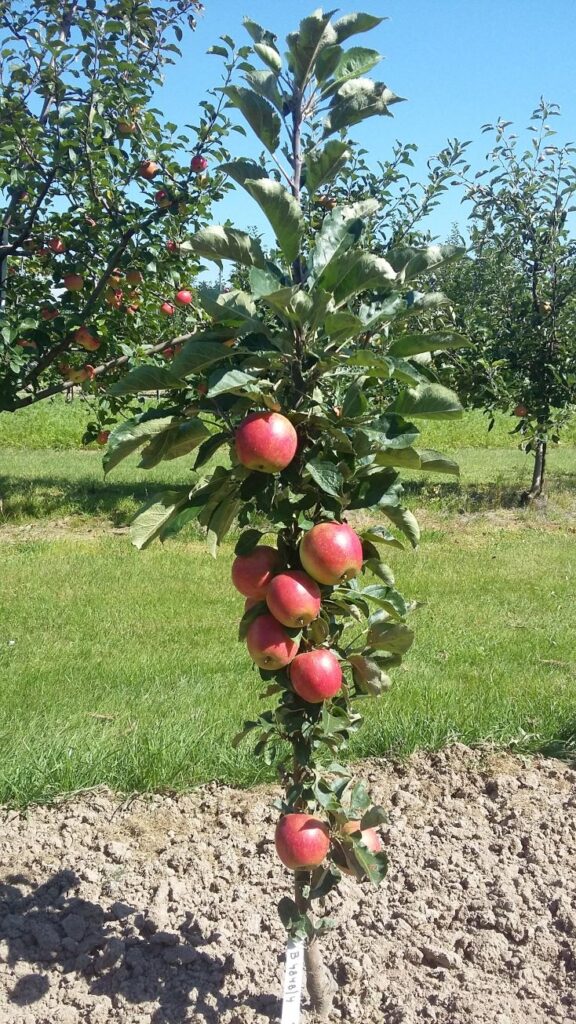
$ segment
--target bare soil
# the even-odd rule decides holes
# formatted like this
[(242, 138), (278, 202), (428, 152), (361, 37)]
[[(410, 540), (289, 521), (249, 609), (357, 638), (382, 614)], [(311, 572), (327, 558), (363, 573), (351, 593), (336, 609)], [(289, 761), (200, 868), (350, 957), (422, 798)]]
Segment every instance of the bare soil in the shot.
[[(259, 1024), (279, 1019), (284, 937), (274, 905), (288, 891), (290, 879), (274, 855), (271, 790), (240, 792), (213, 784), (186, 795), (124, 798), (103, 790), (85, 794), (54, 807), (31, 808), (25, 816), (6, 810), (0, 836), (0, 1022), (7, 1024)], [(477, 752), (458, 746), (438, 754), (415, 756), (405, 763), (366, 762), (358, 767), (377, 800), (390, 806), (390, 821), (382, 830), (392, 866), (379, 891), (346, 878), (326, 909), (337, 925), (325, 940), (326, 959), (340, 985), (333, 1020), (379, 1024), (563, 1024), (576, 1018), (576, 771), (562, 762)]]

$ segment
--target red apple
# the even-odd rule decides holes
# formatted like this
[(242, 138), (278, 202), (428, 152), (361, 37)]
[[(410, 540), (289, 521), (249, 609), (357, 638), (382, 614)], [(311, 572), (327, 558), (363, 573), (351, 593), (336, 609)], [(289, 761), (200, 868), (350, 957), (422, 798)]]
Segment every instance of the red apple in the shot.
[[(374, 827), (362, 830), (360, 820), (352, 820), (347, 822), (342, 827), (340, 832), (344, 835), (349, 835), (360, 832), (360, 841), (371, 853), (377, 854), (383, 851), (383, 845), (380, 836)], [(353, 872), (346, 863), (341, 863), (339, 856), (337, 859), (338, 866), (342, 872), (349, 875), (353, 875)]]
[(128, 136), (132, 134), (136, 131), (137, 126), (135, 122), (131, 122), (122, 119), (117, 122), (117, 127), (118, 133), (122, 136)]
[(114, 268), (108, 278), (108, 283), (111, 287), (116, 288), (121, 284), (123, 272), (120, 268)]
[(343, 677), (339, 660), (333, 652), (327, 649), (321, 648), (300, 654), (293, 660), (289, 671), (291, 684), (294, 690), (301, 698), (309, 703), (319, 703), (334, 696), (341, 688)]
[(101, 430), (98, 434), (96, 440), (99, 445), (106, 445), (108, 441), (110, 434), (110, 430)]
[(173, 304), (165, 300), (160, 306), (160, 312), (164, 315), (169, 316), (173, 316), (175, 312), (175, 308)]
[(82, 327), (75, 331), (73, 337), (78, 345), (88, 351), (96, 351), (100, 346), (100, 341), (89, 329), (85, 327)]
[(520, 403), (515, 407), (514, 411), (514, 415), (520, 418), (526, 417), (528, 413), (528, 409), (524, 404)]
[(56, 254), (62, 254), (66, 251), (66, 247), (60, 238), (54, 237), (49, 240), (48, 245), (49, 249)]
[(191, 169), (195, 174), (200, 174), (207, 169), (208, 165), (208, 160), (200, 154), (197, 154), (192, 157), (191, 164)]
[(319, 866), (325, 858), (330, 848), (330, 842), (328, 826), (322, 821), (304, 813), (291, 813), (283, 816), (278, 822), (275, 833), (275, 843), (277, 854), (285, 866), (291, 870), (310, 869)]
[(178, 254), (180, 250), (180, 246), (176, 241), (172, 240), (168, 240), (166, 243), (166, 247), (167, 251), (171, 254)]
[(163, 358), (167, 359), (171, 359), (175, 356), (175, 351), (173, 346), (168, 346), (162, 350), (161, 354)]
[(160, 169), (159, 165), (152, 161), (148, 160), (149, 161), (143, 161), (139, 166), (137, 170), (137, 175), (147, 180), (152, 180), (159, 171)]
[(199, 395), (203, 397), (207, 395), (208, 391), (208, 386), (206, 382), (200, 382), (197, 386), (196, 390)]
[(123, 291), (119, 289), (107, 288), (105, 295), (105, 300), (108, 305), (116, 309), (121, 309), (123, 302)]
[(266, 591), (266, 601), (270, 612), (277, 620), (287, 627), (298, 628), (307, 625), (317, 617), (320, 611), (321, 603), (321, 594), (317, 583), (303, 571), (294, 570), (279, 574), (272, 579)]
[(143, 283), (143, 275), (138, 269), (132, 268), (127, 271), (125, 275), (126, 280), (129, 284), (133, 286), (137, 286)]
[(267, 473), (276, 473), (288, 466), (296, 452), (298, 441), (297, 434), (290, 420), (277, 412), (254, 412), (246, 417), (236, 430), (235, 439), (236, 454), (240, 463), (249, 469)]
[(255, 618), (248, 628), (246, 636), (247, 647), (252, 660), (262, 669), (277, 671), (287, 665), (295, 658), (300, 645), (287, 633), (285, 629), (272, 615), (265, 614)]
[(79, 291), (83, 289), (84, 285), (84, 279), (81, 274), (70, 273), (63, 276), (63, 283), (65, 288), (70, 291)]
[(95, 375), (95, 371), (93, 366), (87, 364), (80, 368), (72, 367), (67, 367), (65, 373), (68, 380), (72, 383), (78, 384), (86, 382), (93, 379)]
[(139, 306), (139, 305), (135, 303), (130, 303), (126, 308), (126, 313), (130, 315), (134, 315), (138, 312)]
[(335, 585), (356, 576), (362, 569), (363, 557), (361, 540), (352, 528), (346, 524), (328, 522), (318, 524), (305, 534), (300, 545), (300, 556), (302, 564), (307, 573), (320, 583), (327, 585)]
[(20, 347), (25, 349), (29, 349), (33, 350), (37, 349), (37, 345), (35, 341), (27, 339), (20, 339), (15, 343)]
[(59, 316), (59, 311), (60, 310), (48, 307), (44, 307), (40, 309), (40, 318), (45, 321), (51, 321)]
[(175, 296), (175, 300), (178, 305), (183, 307), (187, 306), (191, 304), (193, 300), (193, 296), (190, 290), (182, 289), (177, 292)]
[(170, 195), (163, 189), (159, 189), (155, 194), (154, 199), (157, 205), (161, 208), (166, 208), (170, 206), (172, 202)]
[(245, 597), (263, 599), (274, 574), (281, 568), (281, 559), (278, 550), (268, 545), (257, 545), (249, 554), (236, 556), (232, 566), (232, 582), (236, 589)]

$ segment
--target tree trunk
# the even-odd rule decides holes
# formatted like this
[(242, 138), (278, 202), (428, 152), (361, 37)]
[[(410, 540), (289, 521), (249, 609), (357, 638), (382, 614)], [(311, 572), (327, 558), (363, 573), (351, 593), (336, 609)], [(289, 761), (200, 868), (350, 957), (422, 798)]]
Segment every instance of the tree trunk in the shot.
[[(317, 936), (307, 940), (304, 954), (306, 974), (306, 986), (310, 999), (312, 1011), (320, 1022), (329, 1020), (334, 996), (337, 989), (336, 982), (324, 964), (319, 942)], [(307, 913), (310, 908), (310, 902), (303, 894), (304, 887), (310, 884), (310, 872), (298, 870), (295, 874), (295, 902), (298, 909), (301, 913)]]
[(532, 481), (530, 489), (522, 494), (520, 503), (524, 506), (528, 505), (542, 494), (544, 484), (546, 463), (547, 442), (539, 437), (536, 443), (535, 457)]

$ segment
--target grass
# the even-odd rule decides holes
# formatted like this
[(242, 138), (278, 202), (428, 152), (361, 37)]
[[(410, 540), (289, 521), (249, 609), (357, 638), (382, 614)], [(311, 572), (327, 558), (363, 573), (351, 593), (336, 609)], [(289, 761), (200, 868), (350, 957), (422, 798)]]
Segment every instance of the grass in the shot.
[[(185, 787), (210, 778), (247, 786), (268, 777), (246, 744), (235, 751), (230, 743), (241, 721), (259, 708), (259, 683), (234, 635), (242, 603), (229, 584), (230, 546), (214, 563), (200, 544), (175, 542), (137, 554), (122, 538), (3, 543), (3, 604), (0, 646), (0, 802), (26, 803), (105, 782), (124, 791)], [(353, 744), (353, 756), (404, 754), (417, 747), (436, 748), (452, 740), (506, 744), (561, 753), (573, 748), (576, 724), (574, 587), (576, 567), (573, 539), (561, 529), (506, 530), (466, 527), (455, 535), (451, 527), (430, 530), (419, 553), (391, 555), (402, 590), (426, 603), (415, 615), (418, 641), (402, 669), (396, 671), (395, 687), (380, 700), (365, 703), (366, 725)]]
[[(230, 544), (214, 563), (190, 530), (164, 546), (137, 553), (124, 537), (111, 536), (109, 524), (121, 525), (156, 488), (185, 481), (191, 460), (185, 458), (144, 473), (129, 459), (103, 481), (100, 450), (56, 450), (47, 443), (58, 421), (62, 436), (71, 439), (79, 423), (78, 404), (56, 403), (25, 412), (39, 417), (37, 434), (1, 436), (6, 420), (0, 416), (0, 552), (3, 566), (0, 598), (0, 801), (21, 804), (104, 783), (125, 791), (183, 788), (212, 778), (247, 786), (269, 777), (247, 744), (234, 751), (231, 741), (242, 720), (260, 709), (259, 683), (235, 634), (242, 603), (229, 584)], [(456, 453), (462, 469), (461, 480), (406, 475), (406, 502), (421, 511), (426, 528), (420, 550), (389, 555), (401, 590), (424, 604), (414, 615), (417, 641), (384, 698), (364, 704), (366, 723), (353, 745), (352, 756), (405, 754), (416, 748), (437, 748), (450, 741), (497, 744), (564, 755), (576, 750), (576, 616), (573, 599), (576, 572), (575, 517), (576, 450), (562, 446), (550, 455), (550, 505), (544, 512), (509, 510), (530, 474), (531, 462), (513, 446), (473, 447), (480, 420), (473, 414), (459, 424), (433, 424), (423, 442)]]

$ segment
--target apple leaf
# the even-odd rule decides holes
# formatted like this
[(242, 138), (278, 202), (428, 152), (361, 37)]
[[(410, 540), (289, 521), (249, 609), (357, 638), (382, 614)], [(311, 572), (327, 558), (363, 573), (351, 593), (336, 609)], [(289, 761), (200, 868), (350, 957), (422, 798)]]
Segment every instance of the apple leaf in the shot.
[(322, 95), (326, 97), (341, 87), (345, 82), (351, 79), (355, 79), (366, 74), (374, 68), (383, 58), (381, 54), (374, 50), (361, 47), (353, 47), (342, 53), (332, 72), (333, 81), (322, 89)]
[(193, 252), (198, 255), (219, 262), (224, 259), (231, 260), (245, 266), (257, 266), (265, 269), (266, 261), (259, 242), (243, 231), (218, 225), (202, 229), (192, 236), (191, 243)]
[(349, 655), (348, 661), (352, 667), (354, 681), (359, 690), (363, 693), (370, 696), (378, 696), (385, 690), (390, 688), (392, 681), (385, 671), (379, 666), (377, 662), (363, 655)]
[(143, 365), (130, 370), (122, 379), (114, 383), (109, 389), (109, 394), (115, 397), (139, 393), (143, 391), (185, 388), (187, 384), (181, 380), (170, 369), (148, 365)]
[(262, 42), (256, 42), (254, 46), (254, 50), (260, 57), (263, 62), (275, 73), (279, 73), (282, 69), (282, 59), (276, 48)]
[(369, 31), (388, 19), (384, 17), (379, 17), (361, 12), (357, 12), (341, 17), (334, 25), (338, 43), (345, 41), (349, 37)]
[(304, 230), (304, 219), (299, 203), (281, 184), (268, 179), (252, 180), (247, 179), (244, 183), (244, 187), (260, 206), (272, 227), (278, 244), (288, 263), (292, 263), (298, 255)]
[(397, 397), (387, 411), (396, 413), (404, 417), (435, 419), (460, 418), (463, 414), (463, 408), (456, 394), (444, 386), (434, 383), (426, 383), (415, 388), (402, 391)]
[(407, 334), (399, 337), (389, 346), (388, 355), (406, 358), (423, 353), (474, 347), (470, 341), (459, 333), (450, 331), (425, 334)]
[(251, 385), (257, 385), (259, 380), (255, 377), (241, 370), (231, 370), (218, 373), (211, 376), (209, 390), (207, 394), (207, 398), (213, 398), (225, 393), (238, 391), (242, 393)]
[(156, 538), (160, 536), (170, 521), (186, 503), (188, 499), (188, 492), (169, 490), (156, 495), (137, 513), (130, 528), (131, 543), (140, 550), (146, 547)]
[(417, 520), (411, 511), (399, 505), (382, 505), (381, 510), (391, 521), (408, 539), (413, 547), (417, 547), (420, 539), (420, 529)]
[[(209, 367), (230, 357), (230, 349), (223, 344), (223, 340), (217, 341), (204, 341), (193, 339), (186, 343), (172, 362), (172, 371), (175, 377), (182, 378), (205, 371)], [(220, 335), (224, 339), (226, 331)]]
[(402, 100), (383, 83), (366, 78), (354, 78), (344, 83), (333, 96), (329, 112), (324, 124), (324, 136), (350, 127), (370, 117), (377, 115), (391, 116), (388, 106)]
[(383, 613), (377, 613), (372, 617), (374, 620), (367, 634), (366, 642), (369, 648), (389, 651), (395, 654), (405, 654), (413, 643), (414, 633), (409, 627), (402, 623), (390, 623), (385, 617), (382, 621), (378, 621), (378, 615)]
[(306, 463), (305, 468), (319, 488), (324, 492), (337, 498), (341, 498), (344, 481), (342, 476), (336, 466), (329, 462), (325, 462), (317, 460), (311, 460)]
[(345, 142), (337, 140), (330, 140), (323, 149), (315, 147), (308, 152), (305, 157), (306, 177), (305, 182), (307, 190), (311, 194), (315, 193), (321, 186), (334, 179), (343, 168), (351, 156), (351, 151)]
[(222, 90), (231, 102), (242, 114), (258, 138), (270, 153), (274, 153), (278, 147), (280, 138), (280, 118), (268, 101), (248, 88), (235, 86), (226, 86)]
[(333, 45), (338, 41), (336, 31), (330, 22), (335, 11), (324, 12), (320, 8), (301, 21), (298, 31), (288, 34), (286, 40), (288, 44), (294, 70), (294, 75), (297, 85), (303, 89), (313, 71), (319, 55), (325, 47)]
[(361, 202), (337, 208), (325, 217), (321, 229), (317, 236), (312, 256), (313, 271), (316, 277), (320, 277), (333, 259), (345, 252), (358, 241), (365, 226), (365, 220), (378, 211), (380, 205), (376, 199), (369, 199)]
[(243, 186), (247, 179), (255, 180), (262, 179), (268, 179), (268, 175), (265, 169), (252, 160), (244, 158), (240, 158), (235, 160), (223, 163), (219, 165), (219, 171), (226, 173), (238, 183)]
[(106, 451), (103, 457), (104, 474), (108, 473), (126, 457), (151, 439), (160, 434), (167, 432), (181, 421), (171, 416), (144, 419), (134, 418), (123, 421), (115, 426), (111, 431)]

